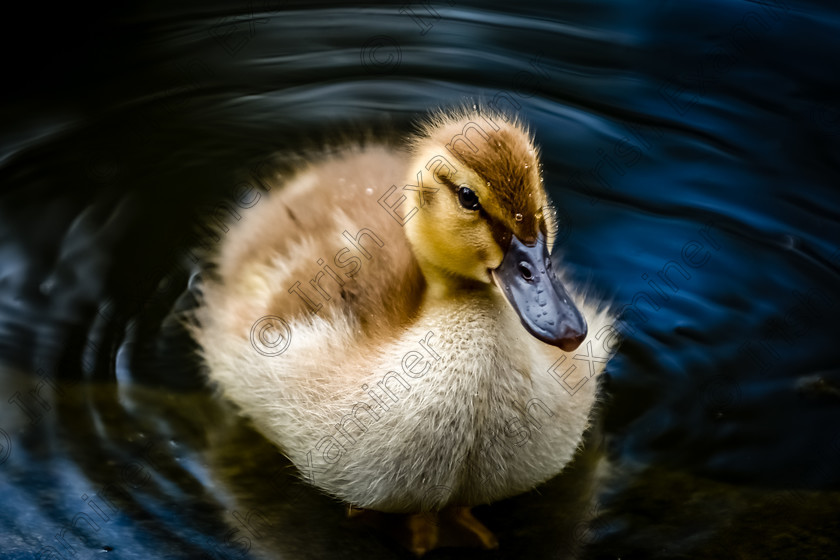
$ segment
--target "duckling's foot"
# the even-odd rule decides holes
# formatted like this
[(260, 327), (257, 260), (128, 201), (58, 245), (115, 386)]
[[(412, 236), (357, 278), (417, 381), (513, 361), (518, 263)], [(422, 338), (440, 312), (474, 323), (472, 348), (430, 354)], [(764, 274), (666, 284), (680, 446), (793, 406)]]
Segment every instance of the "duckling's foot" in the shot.
[(484, 525), (477, 519), (472, 514), (469, 507), (457, 506), (453, 506), (441, 512), (441, 517), (451, 522), (450, 527), (463, 539), (469, 541), (478, 541), (478, 545), (485, 549), (496, 549), (499, 545), (498, 541), (494, 534)]
[(493, 533), (472, 515), (469, 507), (451, 506), (439, 512), (426, 512), (414, 514), (391, 514), (347, 505), (347, 517), (354, 523), (360, 523), (376, 530), (379, 534), (390, 535), (403, 547), (412, 551), (418, 558), (439, 547), (480, 547), (486, 549), (498, 549), (498, 542)]
[(414, 514), (391, 514), (357, 507), (352, 505), (347, 505), (347, 518), (353, 522), (375, 529), (379, 533), (392, 536), (401, 546), (410, 550), (419, 558), (440, 545), (438, 530), (438, 512), (429, 512)]
[(418, 558), (436, 547), (438, 543), (438, 525), (436, 513), (427, 512), (423, 513), (410, 515), (408, 519), (408, 526), (410, 534), (410, 547), (412, 551)]

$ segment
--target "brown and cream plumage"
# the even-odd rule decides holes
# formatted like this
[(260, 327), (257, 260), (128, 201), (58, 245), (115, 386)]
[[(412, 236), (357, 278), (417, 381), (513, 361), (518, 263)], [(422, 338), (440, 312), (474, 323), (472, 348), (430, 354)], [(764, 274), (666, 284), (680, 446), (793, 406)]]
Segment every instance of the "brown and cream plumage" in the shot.
[[(602, 339), (609, 326), (607, 313), (587, 303), (559, 279), (549, 254), (553, 216), (541, 178), (539, 155), (528, 130), (516, 119), (485, 110), (457, 110), (433, 114), (405, 150), (382, 145), (349, 148), (313, 160), (280, 185), (228, 233), (216, 259), (218, 278), (206, 284), (195, 333), (213, 381), (298, 467), (311, 483), (355, 507), (396, 513), (443, 512), (492, 546), (495, 539), (469, 515), (469, 507), (521, 493), (558, 474), (574, 457), (596, 401), (596, 381), (585, 383), (573, 394), (551, 373), (587, 336)], [(278, 355), (255, 350), (254, 327), (265, 317), (278, 317), (287, 328), (288, 347)], [(419, 554), (435, 545), (435, 531), (414, 518), (414, 548)], [(270, 328), (256, 331), (258, 336), (277, 340)], [(595, 379), (604, 368), (600, 362), (590, 374)]]

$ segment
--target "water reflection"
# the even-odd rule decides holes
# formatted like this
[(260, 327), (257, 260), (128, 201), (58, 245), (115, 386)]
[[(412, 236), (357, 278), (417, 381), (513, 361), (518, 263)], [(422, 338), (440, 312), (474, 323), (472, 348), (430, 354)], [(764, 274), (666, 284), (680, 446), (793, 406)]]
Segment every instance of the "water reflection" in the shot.
[[(53, 58), (12, 60), (0, 156), (0, 356), (4, 365), (0, 395), (0, 485), (6, 506), (0, 513), (5, 556), (78, 558), (96, 551), (163, 558), (330, 557), (350, 551), (372, 557), (406, 556), (400, 547), (346, 521), (341, 505), (299, 483), (286, 461), (205, 387), (193, 344), (180, 324), (200, 288), (203, 257), (225, 239), (216, 218), (248, 219), (247, 210), (271, 176), (287, 174), (306, 150), (365, 127), (371, 137), (393, 137), (430, 107), (478, 99), (518, 113), (531, 122), (542, 149), (546, 183), (565, 218), (561, 254), (579, 282), (588, 282), (620, 309), (625, 340), (611, 365), (604, 419), (606, 465), (598, 472), (594, 503), (574, 494), (576, 476), (560, 477), (538, 491), (478, 511), (504, 543), (498, 557), (667, 557), (774, 556), (818, 557), (838, 547), (829, 519), (838, 506), (838, 353), (834, 320), (840, 264), (840, 207), (836, 187), (839, 125), (833, 96), (836, 15), (810, 4), (733, 2), (631, 4), (607, 1), (554, 7), (433, 3), (390, 7), (207, 4), (199, 11), (174, 7), (115, 8), (97, 15), (56, 13), (40, 26)], [(570, 475), (588, 476), (585, 457)], [(571, 512), (595, 517), (586, 527)]]

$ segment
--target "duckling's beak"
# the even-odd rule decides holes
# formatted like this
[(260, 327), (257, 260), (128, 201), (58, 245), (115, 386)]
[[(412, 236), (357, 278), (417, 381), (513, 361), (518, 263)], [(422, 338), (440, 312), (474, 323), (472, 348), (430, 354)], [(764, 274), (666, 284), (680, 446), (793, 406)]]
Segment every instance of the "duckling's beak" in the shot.
[(572, 301), (567, 291), (555, 274), (551, 263), (551, 259), (544, 236), (540, 234), (534, 246), (528, 246), (516, 237), (512, 236), (510, 245), (499, 267), (491, 271), (493, 279), (520, 318), (523, 325), (532, 335), (544, 342), (558, 347), (564, 351), (574, 350), (583, 342), (587, 334), (587, 323)]

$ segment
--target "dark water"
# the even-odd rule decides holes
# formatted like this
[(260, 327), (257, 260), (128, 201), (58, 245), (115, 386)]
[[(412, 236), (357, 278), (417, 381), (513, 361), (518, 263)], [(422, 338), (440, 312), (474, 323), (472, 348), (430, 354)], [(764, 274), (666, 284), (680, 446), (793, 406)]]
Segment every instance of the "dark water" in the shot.
[[(561, 252), (574, 277), (625, 310), (622, 347), (609, 366), (601, 436), (592, 434), (589, 450), (602, 450), (612, 467), (598, 484), (594, 503), (575, 502), (574, 486), (588, 475), (587, 453), (571, 472), (531, 493), (476, 511), (503, 543), (498, 553), (440, 549), (429, 558), (564, 558), (574, 550), (584, 558), (836, 558), (840, 548), (840, 283), (840, 83), (840, 12), (803, 1), (480, 3), (432, 2), (350, 8), (311, 3), (195, 3), (174, 8), (163, 2), (93, 13), (69, 5), (57, 11), (38, 6), (7, 20), (0, 162), (0, 496), (0, 549), (4, 558), (410, 558), (398, 545), (345, 519), (343, 507), (301, 483), (280, 454), (209, 392), (178, 315), (194, 306), (202, 269), (201, 254), (223, 240), (224, 232), (200, 227), (242, 188), (289, 164), (288, 154), (363, 126), (383, 135), (408, 130), (411, 121), (431, 107), (480, 99), (518, 113), (532, 124), (541, 145), (547, 185), (561, 209)], [(586, 507), (594, 518), (590, 526), (575, 523), (569, 511)]]

